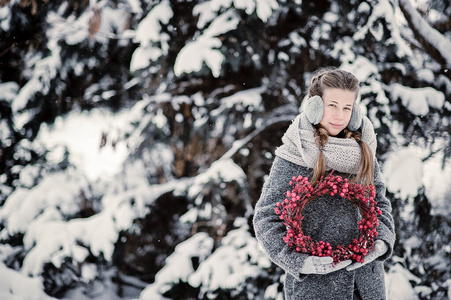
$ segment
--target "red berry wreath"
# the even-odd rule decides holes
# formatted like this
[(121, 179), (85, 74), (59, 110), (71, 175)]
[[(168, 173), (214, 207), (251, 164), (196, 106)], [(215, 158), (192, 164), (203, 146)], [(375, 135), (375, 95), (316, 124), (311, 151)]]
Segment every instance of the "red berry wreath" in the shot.
[[(379, 221), (377, 217), (382, 212), (374, 199), (375, 195), (375, 190), (374, 186), (364, 186), (360, 184), (349, 183), (347, 179), (340, 176), (335, 176), (331, 174), (322, 179), (313, 188), (310, 184), (307, 177), (293, 177), (289, 184), (294, 187), (286, 193), (287, 198), (283, 202), (278, 202), (275, 211), (283, 221), (287, 229), (287, 233), (283, 240), (297, 251), (317, 256), (331, 256), (335, 263), (349, 259), (359, 262), (364, 262), (363, 256), (367, 254), (369, 250), (374, 251), (375, 240), (378, 234), (375, 228), (379, 226)], [(302, 227), (302, 222), (304, 218), (302, 213), (307, 204), (314, 200), (317, 197), (325, 194), (338, 195), (349, 200), (359, 208), (362, 218), (359, 223), (359, 237), (355, 238), (351, 244), (346, 247), (339, 245), (334, 250), (329, 242), (319, 241), (313, 241), (312, 238), (304, 233)]]

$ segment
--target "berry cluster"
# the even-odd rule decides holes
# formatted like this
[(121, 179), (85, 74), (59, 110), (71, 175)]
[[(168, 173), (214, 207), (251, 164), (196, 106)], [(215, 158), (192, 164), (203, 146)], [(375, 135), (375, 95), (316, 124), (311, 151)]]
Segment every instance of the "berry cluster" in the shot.
[[(369, 250), (374, 251), (375, 240), (378, 234), (376, 229), (379, 225), (378, 215), (382, 213), (375, 200), (375, 189), (373, 185), (367, 186), (348, 182), (348, 180), (330, 173), (328, 176), (321, 178), (313, 188), (308, 181), (308, 178), (303, 176), (293, 177), (290, 186), (294, 186), (291, 191), (287, 191), (285, 200), (277, 203), (275, 211), (287, 228), (287, 233), (283, 239), (286, 243), (295, 248), (296, 251), (317, 256), (329, 256), (333, 257), (335, 263), (349, 259), (359, 262), (364, 262), (363, 257), (367, 254)], [(359, 208), (362, 218), (359, 223), (359, 237), (355, 238), (347, 247), (340, 245), (333, 249), (330, 243), (322, 241), (313, 241), (311, 237), (304, 234), (302, 227), (302, 222), (304, 218), (302, 213), (307, 204), (317, 197), (326, 194), (333, 196), (337, 195), (350, 201)]]

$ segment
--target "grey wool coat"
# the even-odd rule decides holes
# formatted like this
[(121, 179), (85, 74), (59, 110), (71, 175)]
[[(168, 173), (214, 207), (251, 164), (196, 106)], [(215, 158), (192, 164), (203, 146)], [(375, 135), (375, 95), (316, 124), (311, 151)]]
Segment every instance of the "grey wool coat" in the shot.
[[(322, 275), (312, 274), (306, 275), (299, 272), (308, 254), (297, 252), (283, 241), (286, 231), (286, 227), (274, 211), (277, 202), (284, 199), (286, 191), (291, 190), (289, 182), (292, 177), (300, 175), (311, 176), (313, 169), (298, 165), (276, 156), (268, 178), (265, 183), (260, 198), (255, 207), (255, 213), (253, 221), (256, 237), (274, 263), (286, 271), (286, 276), (284, 288), (286, 299), (353, 299), (354, 288), (357, 288), (361, 298), (365, 300), (385, 299), (385, 289), (383, 261), (391, 255), (395, 239), (394, 225), (391, 213), (391, 204), (385, 196), (385, 186), (381, 181), (379, 164), (375, 162), (374, 182), (376, 189), (376, 200), (383, 213), (379, 216), (378, 239), (383, 240), (388, 246), (389, 250), (381, 257), (353, 271), (343, 269)], [(346, 246), (350, 244), (354, 238), (358, 236), (358, 223), (360, 219), (359, 209), (352, 205), (349, 200), (336, 196), (325, 195), (317, 198), (306, 206), (303, 212), (304, 219), (303, 224), (304, 232), (317, 241), (321, 240), (330, 242), (334, 248), (339, 244)], [(334, 172), (335, 175), (350, 176), (347, 174)]]

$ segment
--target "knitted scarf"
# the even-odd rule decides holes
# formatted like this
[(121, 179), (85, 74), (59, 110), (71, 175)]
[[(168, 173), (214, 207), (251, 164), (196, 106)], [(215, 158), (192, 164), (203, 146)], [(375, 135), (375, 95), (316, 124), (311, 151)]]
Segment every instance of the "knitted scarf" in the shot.
[[(276, 155), (293, 163), (313, 169), (319, 153), (319, 148), (314, 139), (315, 128), (308, 120), (305, 114), (301, 112), (289, 127), (282, 138), (283, 145), (277, 148), (275, 152)], [(360, 147), (354, 139), (348, 138), (338, 138), (329, 136), (328, 141), (322, 150), (325, 157), (326, 166), (328, 170), (332, 169), (342, 173), (355, 174), (358, 172), (360, 163), (361, 153)], [(373, 126), (368, 118), (364, 116), (362, 121), (362, 125), (360, 129), (362, 134), (362, 140), (368, 144), (374, 156), (376, 151), (377, 142)]]

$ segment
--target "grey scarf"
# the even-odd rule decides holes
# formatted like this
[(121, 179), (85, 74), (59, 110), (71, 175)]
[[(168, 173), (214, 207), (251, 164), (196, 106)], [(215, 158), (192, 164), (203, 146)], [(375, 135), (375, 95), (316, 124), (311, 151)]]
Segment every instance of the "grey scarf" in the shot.
[[(314, 135), (315, 129), (309, 121), (304, 113), (298, 115), (289, 127), (282, 138), (283, 145), (276, 149), (275, 154), (278, 156), (291, 162), (309, 168), (313, 168), (319, 153), (319, 149), (314, 140)], [(338, 138), (330, 136), (323, 150), (327, 169), (332, 169), (343, 173), (354, 174), (358, 173), (361, 154), (360, 146), (354, 139), (346, 138)], [(364, 116), (362, 121), (362, 125), (360, 129), (362, 133), (362, 140), (368, 144), (374, 156), (376, 151), (377, 141), (373, 126), (370, 120)]]

